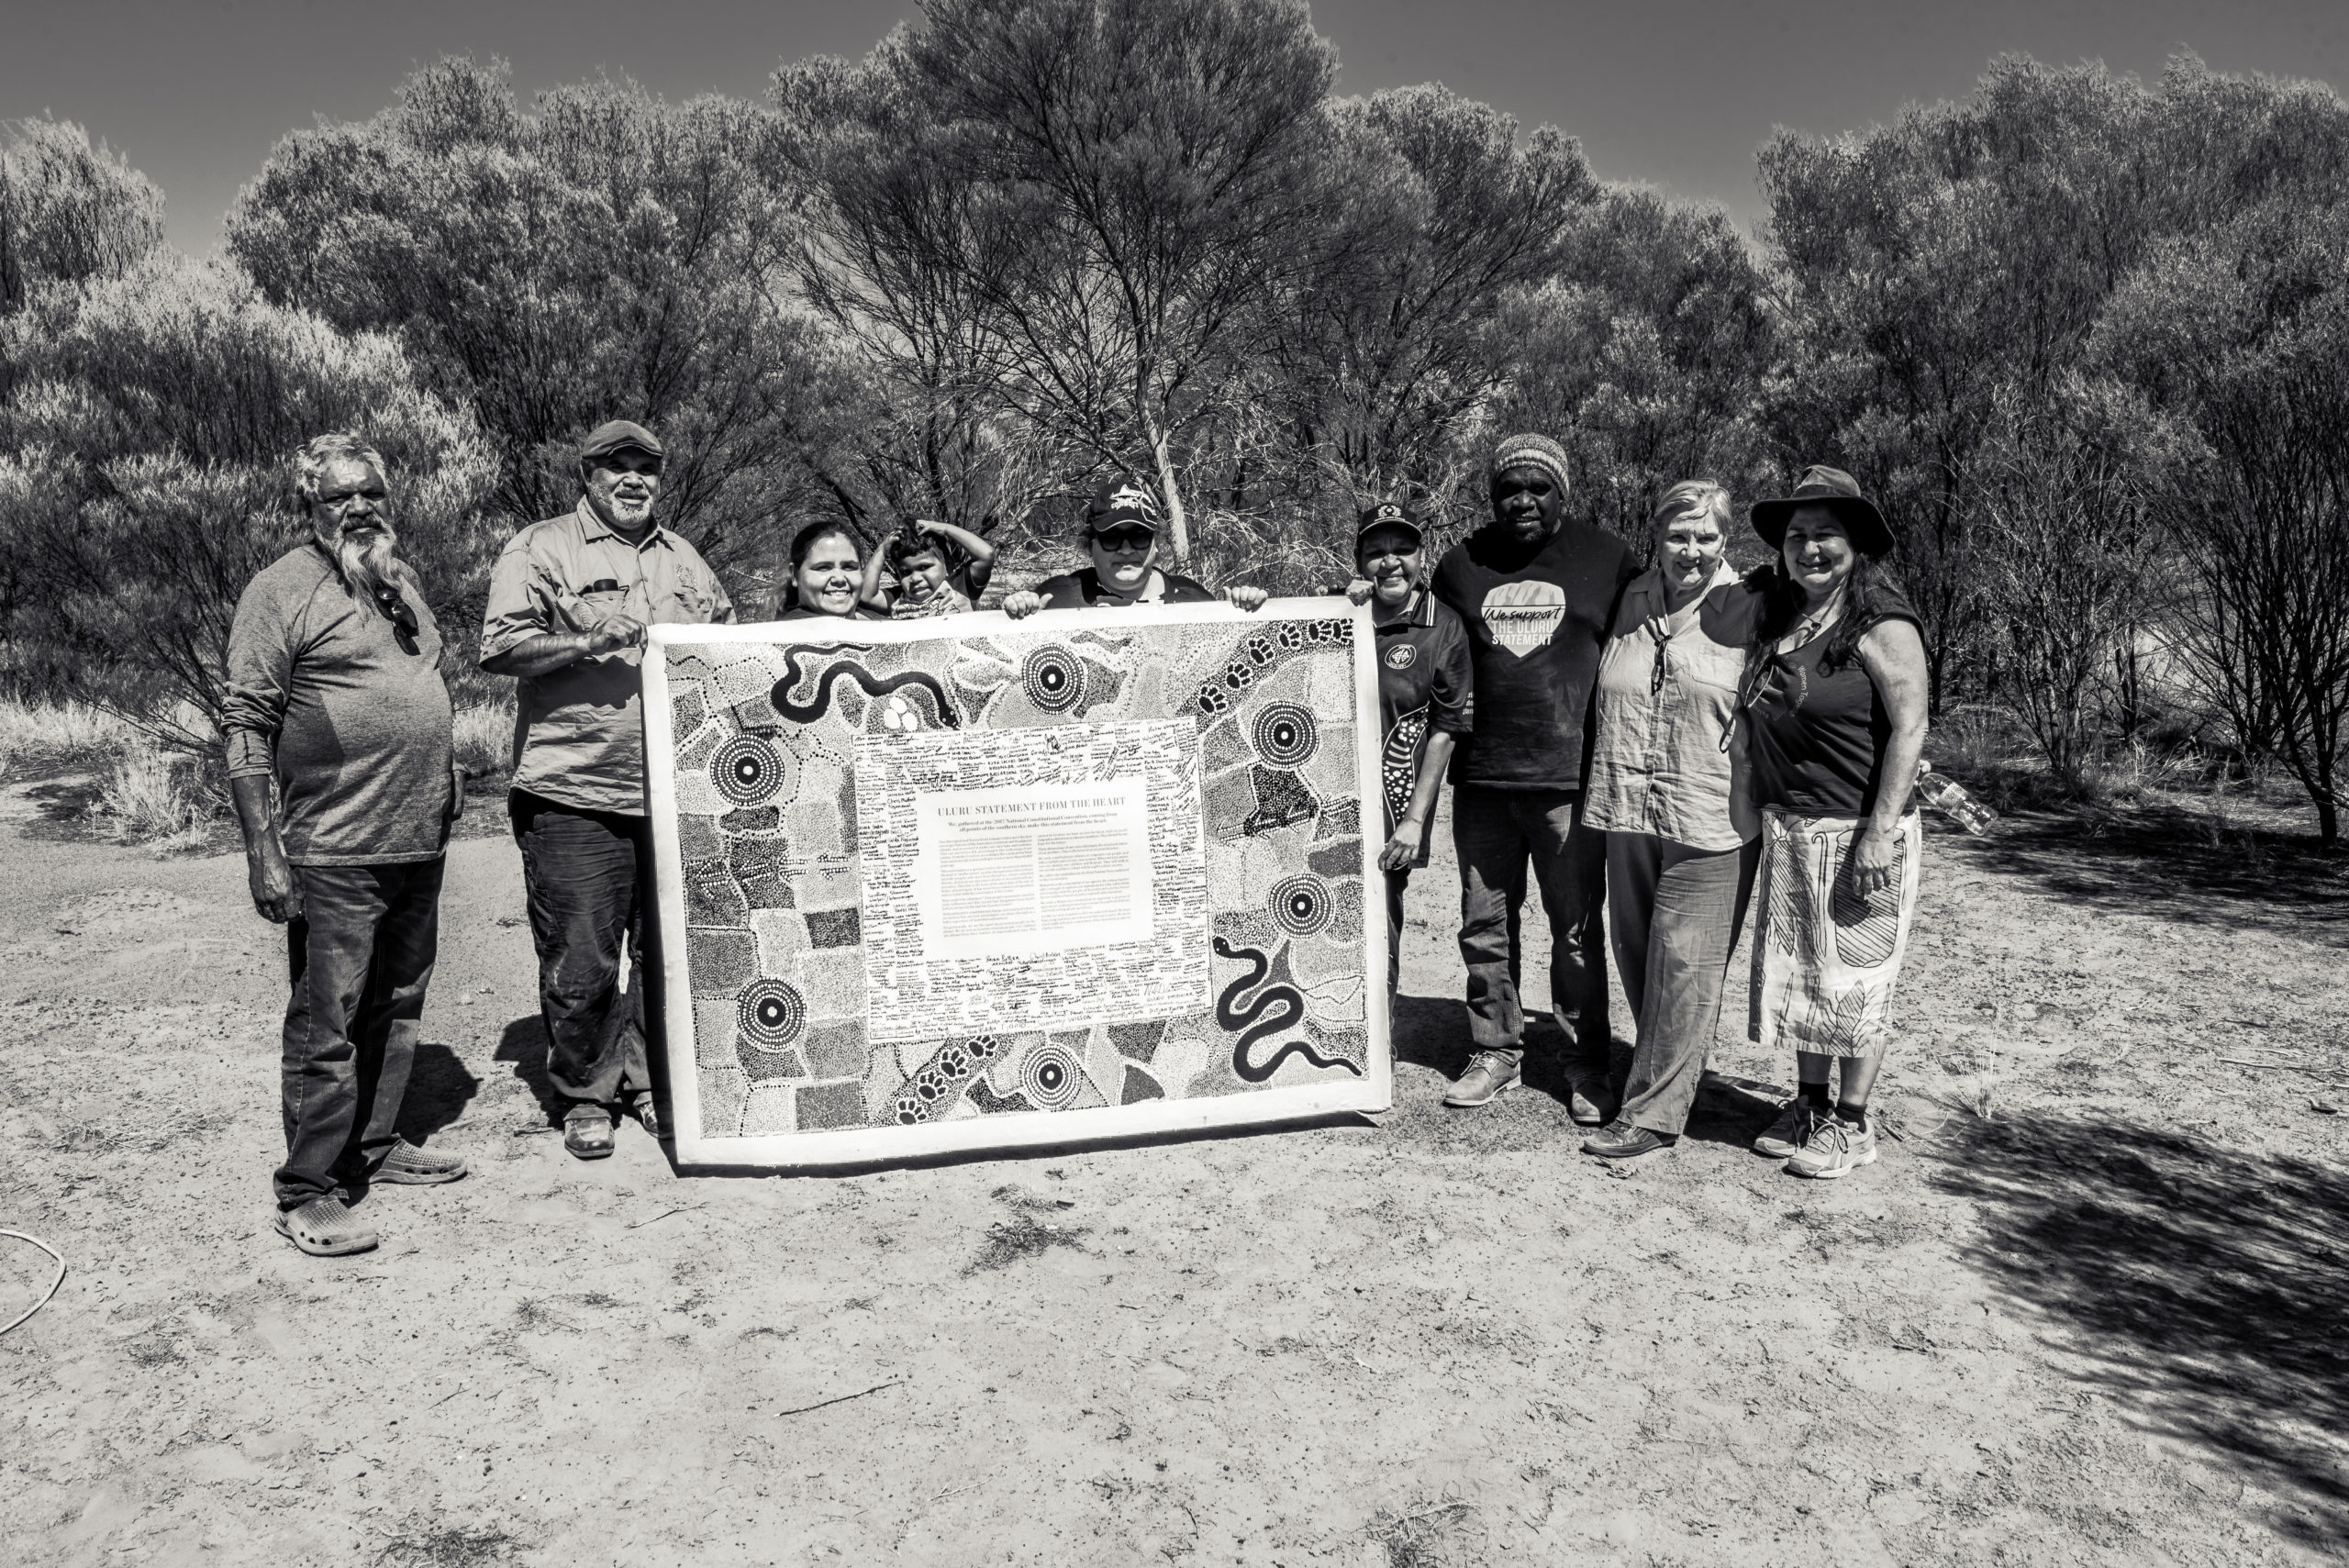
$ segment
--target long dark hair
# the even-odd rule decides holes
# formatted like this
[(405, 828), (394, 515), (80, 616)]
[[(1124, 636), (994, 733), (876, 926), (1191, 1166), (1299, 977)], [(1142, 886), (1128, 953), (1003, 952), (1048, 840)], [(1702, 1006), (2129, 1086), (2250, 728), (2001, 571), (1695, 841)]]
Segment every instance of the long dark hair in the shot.
[[(1828, 634), (1820, 657), (1820, 672), (1831, 674), (1855, 661), (1859, 641), (1870, 628), (1889, 617), (1912, 617), (1911, 604), (1885, 556), (1859, 554), (1844, 586), (1842, 612)], [(1748, 692), (1754, 690), (1774, 652), (1775, 644), (1798, 623), (1808, 607), (1805, 593), (1787, 574), (1781, 553), (1752, 570), (1745, 578), (1746, 584), (1762, 595), (1762, 606), (1748, 658)]]

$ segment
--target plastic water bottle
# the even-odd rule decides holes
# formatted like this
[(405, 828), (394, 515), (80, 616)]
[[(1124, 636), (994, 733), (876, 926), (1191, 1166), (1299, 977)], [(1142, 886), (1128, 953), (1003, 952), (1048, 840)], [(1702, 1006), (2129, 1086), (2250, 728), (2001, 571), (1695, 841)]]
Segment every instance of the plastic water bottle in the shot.
[(1916, 790), (1923, 801), (1974, 837), (1988, 837), (1998, 816), (1953, 780), (1932, 772), (1930, 762), (1920, 761)]

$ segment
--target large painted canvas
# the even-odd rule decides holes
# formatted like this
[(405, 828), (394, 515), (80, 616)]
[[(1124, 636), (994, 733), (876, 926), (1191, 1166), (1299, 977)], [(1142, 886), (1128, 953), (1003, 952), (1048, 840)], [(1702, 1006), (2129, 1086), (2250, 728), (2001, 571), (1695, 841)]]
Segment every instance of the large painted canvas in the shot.
[(656, 626), (646, 664), (648, 772), (659, 881), (665, 1042), (682, 1163), (780, 1168), (819, 1166), (1385, 1109), (1390, 1102), (1375, 680), (1366, 613), (1330, 600), (1287, 600), (1250, 616), (1222, 604), (892, 622), (803, 621), (740, 627)]

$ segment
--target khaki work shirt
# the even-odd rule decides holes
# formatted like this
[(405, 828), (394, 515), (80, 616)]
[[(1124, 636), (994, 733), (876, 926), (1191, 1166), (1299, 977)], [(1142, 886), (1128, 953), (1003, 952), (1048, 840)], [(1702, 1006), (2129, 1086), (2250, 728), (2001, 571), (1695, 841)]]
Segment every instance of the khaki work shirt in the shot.
[(1757, 834), (1760, 820), (1752, 802), (1745, 741), (1736, 724), (1736, 701), (1761, 598), (1723, 562), (1704, 595), (1664, 621), (1660, 679), (1658, 640), (1650, 624), (1665, 614), (1666, 592), (1660, 573), (1651, 568), (1626, 586), (1601, 660), (1597, 689), (1597, 732), (1586, 797), (1586, 821), (1597, 829), (1649, 834), (1708, 852), (1737, 849)]
[[(631, 545), (599, 518), (584, 499), (572, 513), (526, 527), (508, 542), (494, 569), (484, 611), (480, 656), (486, 662), (540, 634), (588, 632), (615, 612), (646, 624), (719, 624), (732, 619), (733, 606), (709, 567), (685, 539), (656, 525), (639, 545)], [(628, 647), (518, 681), (514, 787), (575, 808), (642, 816), (645, 812), (640, 650)]]

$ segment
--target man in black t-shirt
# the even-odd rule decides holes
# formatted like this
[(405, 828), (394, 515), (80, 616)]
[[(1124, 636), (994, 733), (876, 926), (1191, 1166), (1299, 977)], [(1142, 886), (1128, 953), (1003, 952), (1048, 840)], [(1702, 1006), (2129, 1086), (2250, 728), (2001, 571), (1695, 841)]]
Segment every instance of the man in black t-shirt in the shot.
[(1453, 754), (1453, 833), (1463, 877), (1461, 943), (1475, 1056), (1444, 1101), (1454, 1107), (1483, 1106), (1520, 1079), (1524, 1017), (1519, 993), (1520, 915), (1529, 862), (1553, 930), (1552, 990), (1555, 1016), (1575, 1047), (1567, 1067), (1576, 1123), (1603, 1125), (1610, 1033), (1603, 924), (1605, 838), (1582, 823), (1581, 786), (1587, 760), (1592, 693), (1614, 606), (1637, 566), (1624, 544), (1597, 528), (1564, 518), (1567, 460), (1556, 442), (1531, 434), (1501, 442), (1488, 471), (1494, 521), (1446, 553), (1433, 575), (1433, 593), (1458, 615), (1467, 632), (1474, 670), (1474, 728)]

